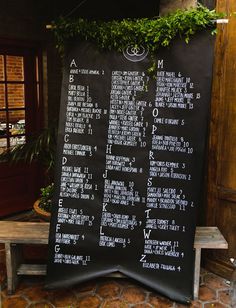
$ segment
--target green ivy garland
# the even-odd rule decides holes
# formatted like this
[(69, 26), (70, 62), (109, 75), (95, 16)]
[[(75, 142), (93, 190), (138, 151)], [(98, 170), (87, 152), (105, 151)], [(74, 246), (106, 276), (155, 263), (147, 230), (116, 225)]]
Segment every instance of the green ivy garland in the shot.
[(198, 7), (187, 10), (178, 10), (173, 13), (163, 17), (134, 19), (124, 19), (120, 21), (115, 20), (107, 22), (101, 21), (90, 21), (80, 18), (74, 20), (62, 18), (52, 24), (52, 28), (56, 37), (57, 43), (57, 47), (62, 54), (64, 50), (65, 41), (74, 37), (80, 37), (81, 39), (88, 40), (95, 43), (102, 49), (122, 51), (126, 46), (131, 45), (144, 46), (148, 48), (152, 55), (160, 46), (168, 46), (175, 37), (181, 37), (188, 43), (192, 35), (204, 29), (212, 29), (212, 34), (216, 33), (215, 20), (224, 17), (224, 13), (218, 13), (214, 10), (211, 10), (201, 5), (196, 6)]

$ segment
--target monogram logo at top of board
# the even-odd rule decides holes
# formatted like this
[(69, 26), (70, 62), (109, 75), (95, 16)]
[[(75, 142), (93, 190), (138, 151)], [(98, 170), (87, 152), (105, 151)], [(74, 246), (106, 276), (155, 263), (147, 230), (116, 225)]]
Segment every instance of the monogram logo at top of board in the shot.
[(131, 46), (127, 46), (123, 52), (124, 57), (130, 61), (134, 62), (138, 62), (143, 60), (144, 59), (145, 59), (148, 54), (148, 50), (146, 50), (143, 46), (129, 45)]

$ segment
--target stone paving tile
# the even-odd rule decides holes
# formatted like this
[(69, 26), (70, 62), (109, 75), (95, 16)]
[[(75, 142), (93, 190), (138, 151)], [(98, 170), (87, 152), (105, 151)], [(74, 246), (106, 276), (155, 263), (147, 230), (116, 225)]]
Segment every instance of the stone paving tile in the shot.
[(206, 286), (204, 285), (202, 286), (200, 286), (199, 291), (199, 299), (202, 301), (209, 301), (216, 300), (216, 291), (214, 291)]
[[(31, 290), (34, 285), (37, 288), (43, 288), (43, 284), (40, 279), (38, 282), (38, 283), (29, 279), (29, 281), (20, 281), (19, 285), (18, 285), (14, 294), (15, 295), (22, 295), (27, 294), (28, 290)], [(4, 295), (7, 296), (8, 296), (6, 287), (3, 291)]]
[(71, 290), (67, 289), (57, 289), (59, 290), (50, 291), (48, 295), (48, 301), (54, 305), (56, 307), (77, 307), (77, 300), (76, 296)]
[(76, 306), (74, 307), (79, 308), (100, 308), (101, 304), (102, 304), (101, 301), (98, 296), (94, 295), (89, 295), (87, 296), (86, 296), (82, 298), (80, 298)]
[(19, 293), (24, 296), (28, 298), (26, 299), (29, 299), (29, 301), (34, 302), (41, 301), (39, 300), (45, 299), (45, 300), (49, 298), (49, 292), (43, 289), (42, 285), (38, 285), (24, 289), (23, 287)]
[(116, 283), (112, 281), (110, 283), (108, 280), (108, 282), (99, 286), (98, 287), (96, 291), (96, 292), (100, 297), (105, 298), (112, 298), (117, 297), (120, 293), (121, 289), (119, 285)]
[[(218, 297), (221, 303), (222, 302), (223, 304), (230, 305), (230, 297), (229, 290), (221, 290), (223, 291), (218, 291)], [(235, 306), (234, 308), (236, 308)]]
[(227, 287), (226, 282), (226, 280), (220, 277), (215, 275), (212, 273), (208, 273), (204, 275), (203, 280), (204, 283), (208, 285), (207, 286), (213, 289), (213, 290), (225, 288)]
[(129, 306), (125, 301), (118, 299), (115, 299), (111, 300), (107, 300), (102, 304), (101, 308), (129, 308)]
[(25, 298), (18, 296), (11, 296), (13, 297), (5, 298), (2, 300), (2, 307), (0, 308), (24, 308), (28, 306), (28, 302)]
[(137, 304), (145, 301), (146, 297), (145, 291), (140, 288), (133, 286), (135, 287), (129, 287), (123, 291), (122, 296), (122, 298), (126, 301), (131, 304)]
[(149, 299), (149, 303), (154, 307), (158, 307), (169, 308), (173, 306), (173, 302), (170, 300), (161, 296), (153, 294), (150, 294)]

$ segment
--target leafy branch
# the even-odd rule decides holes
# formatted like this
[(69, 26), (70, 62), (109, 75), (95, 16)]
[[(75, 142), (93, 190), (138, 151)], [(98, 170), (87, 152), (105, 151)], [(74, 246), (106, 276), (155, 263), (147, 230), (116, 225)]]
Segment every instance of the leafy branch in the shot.
[(53, 29), (57, 42), (57, 46), (60, 52), (63, 53), (65, 44), (66, 41), (74, 37), (79, 37), (84, 40), (88, 40), (97, 44), (101, 49), (121, 51), (129, 45), (141, 45), (147, 47), (152, 54), (162, 46), (167, 47), (177, 37), (181, 37), (187, 43), (194, 34), (204, 29), (212, 29), (212, 34), (215, 34), (216, 25), (215, 20), (224, 17), (224, 13), (218, 13), (214, 10), (210, 10), (200, 4), (196, 7), (188, 10), (178, 10), (175, 12), (163, 17), (134, 19), (124, 19), (120, 21), (116, 20), (107, 22), (99, 21), (90, 21), (80, 18), (72, 20), (72, 19), (59, 18), (57, 21), (53, 22)]

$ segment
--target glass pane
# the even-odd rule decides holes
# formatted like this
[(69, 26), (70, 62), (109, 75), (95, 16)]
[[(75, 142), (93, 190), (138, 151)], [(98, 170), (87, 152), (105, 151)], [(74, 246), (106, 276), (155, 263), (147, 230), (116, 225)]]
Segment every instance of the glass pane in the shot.
[(4, 149), (5, 151), (7, 147), (7, 139), (5, 138), (0, 138), (0, 155), (3, 151), (4, 153)]
[(24, 85), (22, 84), (9, 84), (7, 85), (8, 91), (8, 108), (23, 108), (25, 107), (24, 90)]
[(3, 108), (5, 108), (5, 86), (4, 84), (0, 84), (0, 109)]
[(23, 57), (15, 56), (14, 56), (7, 56), (6, 58), (7, 80), (10, 81), (23, 81), (24, 79), (23, 59)]
[(13, 147), (17, 145), (24, 144), (25, 142), (25, 136), (21, 136), (19, 137), (11, 137), (10, 140), (10, 147)]
[(3, 136), (7, 134), (7, 123), (6, 116), (6, 112), (2, 111), (0, 111), (0, 136)]
[(3, 81), (4, 79), (4, 59), (3, 55), (0, 55), (0, 81)]
[(22, 134), (26, 133), (25, 132), (25, 111), (23, 110), (18, 110), (16, 111), (9, 111), (9, 128), (11, 135)]

